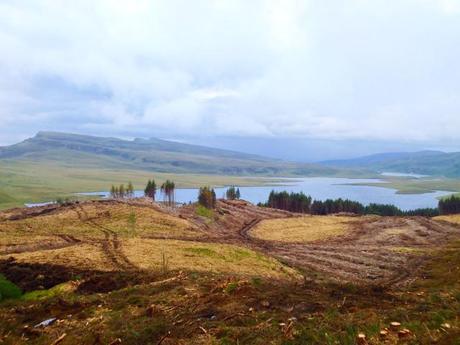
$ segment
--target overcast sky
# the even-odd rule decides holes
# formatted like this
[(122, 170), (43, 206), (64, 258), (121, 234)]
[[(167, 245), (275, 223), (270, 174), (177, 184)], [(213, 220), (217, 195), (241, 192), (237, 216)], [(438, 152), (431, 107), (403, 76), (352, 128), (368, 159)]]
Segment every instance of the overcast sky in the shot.
[(62, 1), (0, 1), (0, 145), (16, 142), (42, 129), (127, 137), (134, 136), (167, 138), (200, 135), (267, 138), (373, 140), (422, 143), (460, 143), (460, 0), (305, 0), (301, 1), (225, 0), (100, 1), (94, 0)]

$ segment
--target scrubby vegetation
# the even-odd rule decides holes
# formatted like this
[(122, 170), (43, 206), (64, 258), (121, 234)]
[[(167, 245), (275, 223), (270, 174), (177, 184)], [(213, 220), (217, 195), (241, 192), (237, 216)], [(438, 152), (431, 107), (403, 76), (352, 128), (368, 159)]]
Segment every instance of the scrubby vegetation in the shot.
[(198, 201), (200, 205), (206, 208), (211, 209), (215, 208), (216, 200), (216, 194), (213, 188), (212, 188), (208, 186), (204, 186), (206, 187), (201, 187), (199, 190)]
[(5, 300), (11, 298), (19, 298), (22, 294), (22, 292), (20, 288), (10, 281), (4, 276), (0, 273), (0, 301)]
[(204, 217), (210, 219), (212, 218), (214, 214), (213, 210), (201, 205), (198, 205), (196, 208), (195, 213), (199, 216)]

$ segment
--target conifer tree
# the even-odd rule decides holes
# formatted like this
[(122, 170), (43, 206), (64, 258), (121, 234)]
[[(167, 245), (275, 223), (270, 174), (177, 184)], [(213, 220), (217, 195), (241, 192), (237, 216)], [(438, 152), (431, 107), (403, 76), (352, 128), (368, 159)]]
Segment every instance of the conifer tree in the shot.
[(205, 207), (210, 209), (215, 208), (216, 202), (216, 194), (213, 188), (208, 187), (210, 186), (204, 186), (206, 187), (201, 187), (199, 190), (198, 200), (199, 204)]
[(113, 184), (111, 187), (110, 193), (110, 197), (112, 198), (116, 198), (117, 196), (117, 189)]
[(128, 184), (126, 191), (127, 197), (130, 198), (134, 197), (134, 189), (133, 185), (131, 181), (129, 181)]

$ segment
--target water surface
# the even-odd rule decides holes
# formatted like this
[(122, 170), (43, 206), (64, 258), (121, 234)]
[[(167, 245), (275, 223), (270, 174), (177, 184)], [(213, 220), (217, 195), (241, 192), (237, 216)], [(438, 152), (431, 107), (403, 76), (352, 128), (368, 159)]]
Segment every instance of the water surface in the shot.
[[(319, 200), (342, 198), (360, 202), (366, 205), (370, 203), (377, 203), (392, 204), (404, 210), (431, 207), (437, 207), (438, 202), (437, 197), (451, 194), (451, 192), (445, 191), (438, 191), (430, 193), (420, 194), (397, 194), (395, 189), (371, 186), (351, 185), (358, 183), (382, 183), (382, 187), (386, 182), (378, 179), (357, 179), (339, 178), (316, 177), (312, 178), (290, 179), (284, 179), (285, 182), (280, 184), (252, 187), (240, 187), (241, 198), (256, 204), (260, 202), (266, 202), (269, 194), (271, 190), (279, 191), (298, 192), (303, 192), (314, 199)], [(199, 189), (194, 188), (177, 189), (175, 195), (176, 201), (181, 203), (196, 202)], [(109, 192), (95, 192), (91, 193), (81, 193), (79, 194), (105, 197), (109, 197)], [(216, 194), (218, 198), (224, 197), (227, 187), (215, 188)], [(143, 196), (143, 191), (135, 191), (135, 196)], [(162, 199), (160, 194), (158, 199)]]

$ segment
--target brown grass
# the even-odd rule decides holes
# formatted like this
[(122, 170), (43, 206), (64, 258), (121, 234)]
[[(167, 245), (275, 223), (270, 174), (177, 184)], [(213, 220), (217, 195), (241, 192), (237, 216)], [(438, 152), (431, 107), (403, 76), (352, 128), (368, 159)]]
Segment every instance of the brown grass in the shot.
[(265, 220), (261, 221), (251, 232), (251, 236), (266, 240), (286, 242), (292, 242), (305, 243), (324, 239), (345, 234), (349, 228), (348, 223), (357, 219), (355, 217), (335, 216), (305, 216), (301, 217)]
[(203, 243), (187, 241), (169, 240), (148, 240), (135, 238), (126, 240), (123, 246), (125, 255), (138, 267), (144, 269), (152, 269), (160, 272), (162, 263), (162, 258), (163, 252), (168, 261), (168, 265), (171, 270), (182, 270), (243, 275), (268, 277), (280, 279), (293, 278), (300, 278), (300, 275), (294, 270), (282, 264), (274, 259), (248, 249), (232, 245), (212, 243)]
[(12, 257), (18, 262), (22, 263), (43, 264), (60, 265), (73, 268), (93, 270), (109, 271), (113, 269), (113, 267), (101, 249), (94, 245), (86, 244), (81, 244), (64, 248), (49, 250), (45, 250), (12, 254), (0, 256), (0, 260)]
[[(122, 240), (120, 251), (139, 269), (150, 270), (157, 272), (162, 271), (163, 253), (168, 263), (168, 269), (203, 272), (223, 273), (246, 276), (253, 276), (268, 277), (278, 279), (286, 279), (301, 278), (297, 272), (274, 259), (248, 249), (232, 245), (172, 240), (159, 240), (132, 238)], [(11, 257), (15, 258), (17, 262), (37, 264), (50, 264), (82, 269), (108, 271), (117, 269), (105, 254), (101, 246), (92, 244), (80, 244), (58, 249), (27, 252), (0, 256), (0, 260)]]
[(30, 241), (30, 237), (57, 235), (70, 235), (80, 238), (86, 238), (99, 239), (105, 237), (100, 226), (116, 233), (120, 236), (130, 236), (134, 235), (143, 236), (178, 236), (197, 237), (201, 235), (192, 224), (186, 220), (162, 213), (152, 208), (135, 206), (123, 204), (84, 203), (81, 207), (65, 208), (56, 213), (20, 220), (0, 222), (0, 246), (17, 242), (20, 237)]
[(445, 215), (432, 218), (435, 220), (440, 220), (445, 221), (456, 224), (460, 224), (460, 215), (458, 214), (454, 215)]

